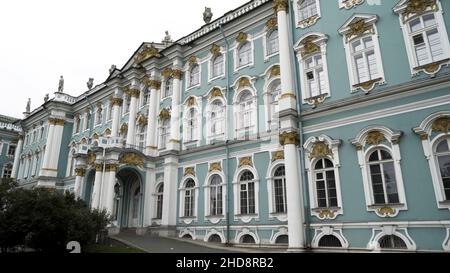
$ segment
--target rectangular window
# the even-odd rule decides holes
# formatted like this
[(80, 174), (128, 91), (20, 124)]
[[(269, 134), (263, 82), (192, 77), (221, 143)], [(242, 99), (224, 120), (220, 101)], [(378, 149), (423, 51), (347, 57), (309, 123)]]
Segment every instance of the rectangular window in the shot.
[(352, 53), (353, 63), (355, 70), (357, 83), (362, 83), (379, 78), (380, 76), (378, 69), (377, 59), (375, 53), (375, 49), (372, 37), (364, 37), (366, 38), (359, 39), (353, 42), (351, 47)]
[(307, 97), (314, 97), (323, 94), (327, 93), (328, 91), (325, 74), (323, 66), (323, 63), (321, 54), (317, 54), (308, 58), (304, 61), (305, 73), (306, 83), (307, 89)]
[(299, 1), (300, 5), (299, 4), (299, 9), (300, 21), (307, 19), (313, 16), (318, 14), (318, 8), (317, 10), (316, 0), (302, 0), (304, 1)]

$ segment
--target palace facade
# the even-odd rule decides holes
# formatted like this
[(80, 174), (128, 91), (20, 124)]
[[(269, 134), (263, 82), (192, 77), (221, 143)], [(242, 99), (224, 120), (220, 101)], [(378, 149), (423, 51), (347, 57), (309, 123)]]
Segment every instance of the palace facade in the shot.
[(368, 0), (294, 0), (253, 0), (215, 20), (179, 40), (162, 43), (143, 43), (121, 69), (112, 68), (106, 81), (75, 97), (60, 91), (26, 116), (22, 121), (22, 136), (18, 142), (12, 175), (24, 187), (49, 187), (71, 191), (95, 208), (107, 209), (114, 220), (109, 232), (114, 233), (126, 228), (135, 228), (138, 234), (149, 232), (198, 240), (244, 245), (288, 247), (293, 250), (307, 248), (328, 248), (358, 251), (377, 251), (388, 249), (411, 251), (450, 251), (450, 47), (448, 34), (450, 1), (432, 0), (372, 1)]

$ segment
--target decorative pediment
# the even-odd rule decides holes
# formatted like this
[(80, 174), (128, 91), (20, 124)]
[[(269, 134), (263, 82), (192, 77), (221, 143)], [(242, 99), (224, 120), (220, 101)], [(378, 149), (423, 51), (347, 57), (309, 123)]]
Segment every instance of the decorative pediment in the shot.
[(302, 57), (303, 57), (317, 53), (321, 51), (321, 49), (319, 45), (314, 42), (314, 40), (318, 37), (314, 35), (315, 36), (309, 36), (306, 38), (301, 42), (302, 48), (300, 52), (301, 52)]
[(161, 54), (160, 54), (158, 49), (152, 44), (150, 45), (145, 45), (136, 56), (135, 58), (135, 62), (138, 64), (150, 58), (157, 57), (161, 57)]
[(378, 15), (362, 14), (355, 14), (339, 29), (339, 33), (345, 36), (346, 43), (354, 39), (362, 36), (368, 34), (375, 34), (375, 29), (374, 25), (378, 19)]
[(401, 14), (402, 21), (405, 22), (411, 18), (422, 14), (431, 11), (438, 11), (439, 7), (437, 3), (437, 0), (401, 0), (393, 9), (395, 13)]
[(122, 153), (119, 158), (119, 162), (123, 164), (137, 166), (141, 166), (141, 168), (144, 164), (144, 158), (140, 155), (136, 153)]
[(394, 131), (384, 126), (369, 126), (359, 132), (355, 139), (351, 140), (351, 143), (359, 150), (363, 150), (366, 145), (378, 145), (385, 140), (393, 145), (398, 145), (400, 141), (400, 138), (404, 132), (400, 131)]

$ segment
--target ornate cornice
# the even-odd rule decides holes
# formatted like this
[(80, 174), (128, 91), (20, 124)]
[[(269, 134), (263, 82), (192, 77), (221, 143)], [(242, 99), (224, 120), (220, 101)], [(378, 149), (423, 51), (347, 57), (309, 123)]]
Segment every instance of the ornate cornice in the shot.
[(273, 3), (273, 8), (276, 13), (278, 13), (280, 11), (287, 11), (288, 9), (288, 4), (287, 0), (274, 0)]
[(289, 144), (293, 144), (297, 146), (300, 144), (300, 140), (299, 135), (297, 132), (283, 132), (283, 133), (279, 135), (279, 138), (280, 144), (284, 146)]

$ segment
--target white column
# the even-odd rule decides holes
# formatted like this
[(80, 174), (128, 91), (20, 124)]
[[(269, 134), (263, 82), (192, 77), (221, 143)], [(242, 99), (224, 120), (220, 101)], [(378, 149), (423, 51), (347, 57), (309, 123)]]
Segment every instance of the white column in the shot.
[(76, 168), (75, 170), (76, 176), (75, 181), (74, 192), (75, 198), (81, 198), (82, 190), (84, 182), (84, 177), (86, 172), (85, 168)]
[(163, 209), (161, 223), (162, 226), (175, 226), (176, 224), (177, 199), (177, 193), (178, 189), (177, 185), (178, 179), (178, 158), (175, 156), (170, 156), (165, 158), (164, 167), (164, 181), (163, 204)]
[(149, 80), (150, 96), (150, 104), (148, 110), (148, 121), (146, 141), (146, 155), (154, 156), (156, 154), (157, 146), (155, 133), (157, 130), (157, 121), (158, 123), (157, 114), (158, 93), (162, 84), (158, 81), (154, 80)]
[(22, 150), (23, 144), (23, 137), (21, 134), (19, 137), (18, 144), (17, 144), (14, 156), (14, 160), (12, 172), (11, 177), (14, 178), (18, 178), (18, 172), (20, 159), (20, 155)]
[(139, 89), (133, 87), (132, 89), (128, 90), (128, 94), (131, 98), (129, 113), (128, 129), (126, 143), (128, 145), (135, 145), (136, 133), (136, 118), (138, 106), (138, 102), (140, 91)]
[(102, 174), (103, 164), (96, 164), (95, 166), (96, 170), (95, 175), (94, 186), (92, 194), (92, 198), (91, 206), (94, 210), (95, 209), (99, 208), (100, 202), (101, 190), (102, 178)]
[(153, 212), (155, 209), (154, 207), (156, 203), (153, 197), (153, 194), (155, 190), (156, 178), (155, 167), (154, 163), (150, 163), (147, 165), (146, 174), (145, 188), (144, 199), (144, 227), (151, 226), (152, 222)]
[(112, 106), (112, 128), (111, 137), (117, 137), (119, 136), (120, 116), (120, 108), (123, 102), (123, 99), (119, 98), (114, 98), (111, 100)]
[(59, 157), (60, 153), (59, 154), (62, 141), (64, 126), (65, 121), (61, 119), (55, 119), (54, 121), (55, 123), (52, 142), (51, 141), (52, 149), (52, 150), (50, 154), (49, 163), (49, 168), (52, 174), (52, 176), (57, 176), (58, 168)]
[(181, 83), (182, 71), (178, 69), (173, 69), (173, 85), (172, 104), (170, 128), (170, 137), (168, 145), (168, 150), (180, 150), (180, 107), (181, 87)]
[(40, 171), (40, 176), (49, 176), (49, 172), (50, 166), (49, 166), (51, 154), (53, 149), (54, 130), (55, 128), (54, 122), (50, 119), (48, 124), (49, 124), (47, 136), (46, 146), (44, 155), (43, 160), (42, 167)]
[(113, 214), (114, 198), (115, 195), (114, 188), (116, 181), (116, 175), (117, 165), (115, 164), (108, 164), (106, 167), (105, 179), (103, 189), (104, 193), (103, 206), (107, 211), (111, 216)]
[(293, 62), (294, 58), (291, 58), (293, 54), (291, 51), (293, 50), (289, 42), (289, 34), (288, 23), (287, 10), (288, 4), (287, 0), (275, 0), (273, 4), (277, 15), (279, 42), (280, 75), (281, 81), (282, 95), (279, 103), (280, 109), (296, 109), (296, 100), (292, 75)]

